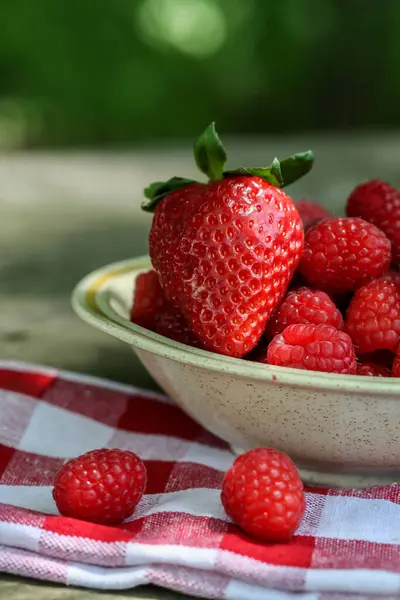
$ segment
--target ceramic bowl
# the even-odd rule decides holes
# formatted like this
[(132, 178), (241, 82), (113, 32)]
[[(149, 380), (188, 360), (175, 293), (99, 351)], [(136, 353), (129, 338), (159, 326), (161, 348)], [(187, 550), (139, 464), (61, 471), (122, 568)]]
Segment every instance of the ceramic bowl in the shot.
[(160, 386), (187, 413), (211, 432), (227, 441), (236, 452), (260, 446), (271, 446), (287, 452), (297, 464), (305, 481), (317, 485), (356, 487), (400, 481), (400, 380), (319, 373), (265, 365), (239, 359), (235, 359), (182, 345), (133, 324), (129, 320), (129, 312), (136, 276), (150, 267), (149, 258), (142, 257), (109, 265), (90, 274), (78, 284), (72, 295), (73, 307), (83, 320), (132, 346), (147, 369)]

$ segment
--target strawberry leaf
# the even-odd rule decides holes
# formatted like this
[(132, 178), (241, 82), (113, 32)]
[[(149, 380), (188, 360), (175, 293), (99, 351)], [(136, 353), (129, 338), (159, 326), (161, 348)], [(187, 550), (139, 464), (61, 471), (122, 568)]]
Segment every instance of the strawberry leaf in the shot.
[(286, 186), (300, 178), (309, 172), (313, 166), (314, 160), (313, 152), (311, 150), (304, 152), (295, 154), (279, 162), (284, 182), (284, 186)]
[(296, 154), (281, 161), (276, 157), (268, 167), (241, 167), (236, 169), (223, 172), (224, 177), (228, 177), (240, 175), (257, 176), (277, 187), (283, 188), (301, 177), (311, 170), (314, 159), (313, 153), (310, 151)]
[(194, 180), (178, 177), (173, 177), (165, 182), (152, 182), (144, 191), (144, 195), (148, 200), (143, 202), (141, 206), (144, 211), (153, 213), (157, 205), (164, 197), (171, 193), (188, 185), (199, 182)]
[(216, 131), (214, 123), (211, 123), (207, 128), (200, 136), (194, 144), (194, 156), (197, 167), (211, 180), (218, 180), (223, 178), (223, 170), (227, 159), (227, 155), (223, 145)]

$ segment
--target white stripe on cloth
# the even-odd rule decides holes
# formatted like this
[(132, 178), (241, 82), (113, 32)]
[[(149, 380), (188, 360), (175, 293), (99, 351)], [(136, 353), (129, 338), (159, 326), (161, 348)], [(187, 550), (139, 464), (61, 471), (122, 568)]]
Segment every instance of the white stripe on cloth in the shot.
[[(138, 505), (133, 516), (129, 520), (133, 521), (143, 517), (165, 512), (172, 513), (184, 513), (195, 516), (212, 517), (226, 521), (230, 521), (223, 509), (220, 500), (220, 490), (197, 488), (174, 492), (170, 492), (158, 494), (148, 494), (144, 496)], [(0, 503), (8, 504), (40, 512), (49, 515), (59, 515), (58, 511), (52, 496), (52, 486), (16, 486), (0, 485)]]
[(132, 543), (128, 542), (125, 557), (125, 564), (128, 566), (133, 566), (141, 564), (158, 563), (176, 564), (182, 566), (187, 566), (198, 569), (207, 570), (215, 569), (215, 563), (218, 553), (218, 549), (214, 548), (206, 548), (192, 547), (181, 545), (163, 544), (152, 544)]
[(151, 583), (148, 578), (148, 566), (141, 566), (126, 568), (108, 568), (76, 563), (69, 563), (67, 573), (67, 584), (72, 585), (89, 588), (103, 589), (122, 590), (132, 588)]
[(7, 546), (14, 546), (35, 552), (39, 550), (39, 543), (42, 532), (41, 528), (24, 524), (11, 523), (7, 522), (0, 522), (0, 544)]
[(400, 521), (400, 505), (384, 499), (367, 499), (343, 496), (325, 496), (325, 502), (316, 533), (316, 536), (346, 540), (361, 540), (365, 541), (392, 544), (400, 544), (400, 529), (397, 525)]
[(308, 569), (306, 575), (306, 583), (305, 588), (309, 591), (328, 592), (332, 592), (354, 594), (373, 594), (377, 595), (398, 594), (400, 591), (400, 574), (381, 570), (359, 569)]
[[(49, 515), (59, 515), (58, 511), (52, 496), (52, 486), (18, 486), (0, 485), (0, 503), (8, 504), (19, 507), (28, 509)], [(0, 523), (1, 527), (4, 523)]]

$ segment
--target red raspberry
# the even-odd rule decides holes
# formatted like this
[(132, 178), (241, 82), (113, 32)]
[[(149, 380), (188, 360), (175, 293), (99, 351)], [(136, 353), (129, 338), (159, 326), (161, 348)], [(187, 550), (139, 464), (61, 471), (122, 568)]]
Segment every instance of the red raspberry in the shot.
[(393, 364), (392, 371), (392, 376), (397, 378), (400, 377), (400, 346), (395, 357)]
[(329, 291), (333, 290), (350, 291), (355, 290), (371, 280), (384, 274), (389, 266), (391, 258), (391, 245), (385, 234), (373, 225), (361, 219), (355, 218), (339, 218), (325, 219), (307, 231), (305, 239), (304, 253), (300, 265), (300, 271), (311, 285)]
[(267, 327), (267, 331), (271, 338), (280, 333), (288, 326), (294, 324), (307, 323), (316, 325), (323, 324), (328, 324), (340, 329), (343, 327), (343, 320), (342, 315), (328, 295), (324, 292), (303, 287), (288, 293), (285, 299), (269, 322)]
[(353, 217), (360, 217), (373, 224), (383, 231), (392, 243), (392, 256), (394, 264), (400, 264), (400, 191), (389, 184), (378, 180), (372, 180), (364, 183), (355, 188), (348, 200), (346, 210), (348, 216)]
[(163, 311), (167, 303), (165, 296), (161, 287), (157, 273), (153, 269), (147, 272), (141, 273), (136, 279), (133, 300), (130, 317), (132, 322), (149, 329), (152, 329), (155, 317)]
[(329, 373), (352, 374), (356, 373), (357, 366), (353, 343), (347, 334), (330, 325), (296, 324), (287, 327), (282, 334), (276, 336), (270, 344), (267, 350), (267, 354), (262, 361), (268, 364), (315, 371), (320, 371)]
[(166, 299), (163, 291), (159, 282), (158, 275), (153, 269), (147, 272), (140, 274), (136, 280), (133, 303), (131, 310), (131, 321), (154, 332), (181, 343), (192, 346), (200, 346), (200, 344), (183, 315), (170, 303)]
[(295, 203), (298, 212), (301, 218), (303, 225), (305, 231), (310, 227), (314, 225), (321, 220), (333, 216), (330, 212), (322, 206), (314, 202), (307, 200), (300, 200)]
[(281, 452), (270, 448), (258, 448), (249, 451), (237, 458), (225, 475), (222, 484), (221, 500), (227, 515), (248, 534), (263, 541), (272, 542), (282, 542), (290, 539), (302, 520), (305, 510), (305, 497), (302, 484), (297, 469), (289, 457)]
[(400, 298), (395, 280), (390, 274), (369, 283), (358, 290), (354, 296), (347, 311), (345, 329), (352, 339), (357, 351), (361, 354), (373, 352), (377, 350), (390, 350), (395, 353), (400, 340)]
[(366, 361), (358, 364), (357, 369), (357, 375), (363, 376), (386, 377), (391, 377), (391, 372), (389, 368), (385, 365), (370, 361)]
[(168, 306), (165, 308), (163, 313), (157, 316), (155, 320), (153, 330), (160, 335), (162, 335), (172, 340), (194, 347), (201, 347), (201, 343), (199, 342), (185, 318), (173, 305), (168, 303)]
[(147, 477), (145, 467), (141, 459), (133, 452), (116, 449), (101, 449), (89, 452), (66, 463), (57, 474), (54, 485), (53, 496), (59, 511), (62, 515), (101, 524), (114, 524), (122, 521), (133, 513), (145, 490)]

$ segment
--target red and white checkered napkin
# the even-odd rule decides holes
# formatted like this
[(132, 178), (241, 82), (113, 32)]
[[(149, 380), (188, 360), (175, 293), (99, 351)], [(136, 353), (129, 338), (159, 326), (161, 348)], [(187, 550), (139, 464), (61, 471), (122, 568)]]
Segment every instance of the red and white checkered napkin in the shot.
[[(233, 456), (225, 444), (206, 432), (163, 396), (100, 380), (22, 364), (0, 362), (0, 571), (68, 584), (105, 589), (121, 589), (151, 583), (201, 597), (237, 600), (281, 599), (320, 600), (349, 598), (354, 593), (361, 594), (356, 598), (397, 597), (400, 593), (400, 487), (395, 486), (358, 491), (308, 489), (307, 494), (307, 513), (298, 533), (289, 545), (258, 544), (239, 531), (226, 517), (220, 503), (219, 488), (223, 472), (232, 462)], [(51, 494), (54, 475), (66, 459), (99, 447), (132, 449), (145, 460), (148, 472), (147, 492), (132, 518), (119, 527), (98, 526), (59, 516)]]

